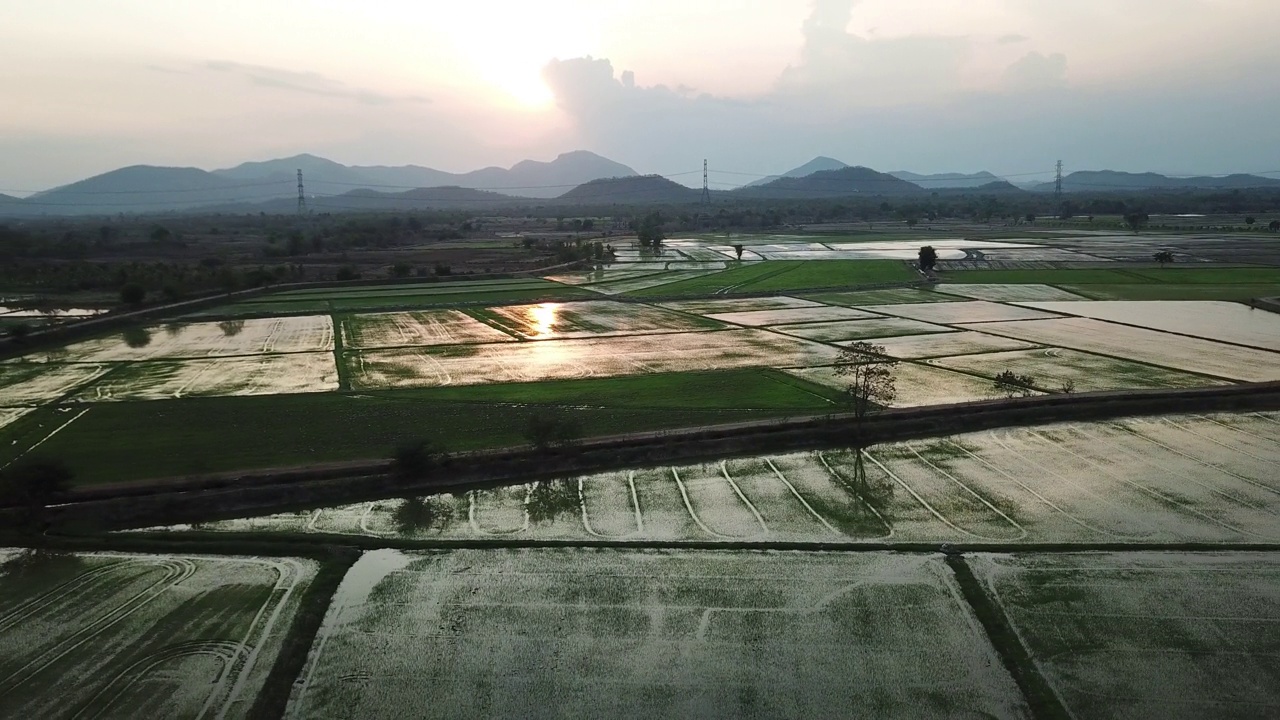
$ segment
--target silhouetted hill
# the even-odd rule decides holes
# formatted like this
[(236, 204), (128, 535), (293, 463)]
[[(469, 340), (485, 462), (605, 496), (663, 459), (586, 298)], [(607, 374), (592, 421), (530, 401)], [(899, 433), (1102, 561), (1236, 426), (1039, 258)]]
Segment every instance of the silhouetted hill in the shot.
[(307, 154), (276, 160), (246, 163), (230, 169), (215, 171), (217, 175), (243, 180), (272, 180), (295, 181), (297, 169), (302, 169), (307, 191), (325, 195), (340, 194), (354, 187), (393, 190), (448, 186), (479, 189), (501, 189), (512, 195), (530, 197), (553, 198), (573, 187), (595, 179), (634, 176), (638, 173), (628, 167), (588, 151), (574, 151), (560, 155), (550, 162), (524, 160), (510, 168), (490, 167), (459, 174), (414, 165), (402, 166), (348, 166)]
[(700, 199), (701, 191), (687, 187), (657, 175), (646, 175), (631, 177), (594, 180), (581, 185), (557, 197), (558, 202), (577, 204), (594, 204), (693, 203)]
[[(530, 199), (513, 197), (469, 188), (445, 187), (419, 188), (401, 192), (385, 192), (367, 189), (358, 189), (332, 196), (307, 196), (307, 208), (309, 212), (359, 212), (464, 209), (474, 210), (519, 207), (531, 203)], [(265, 212), (269, 214), (286, 214), (296, 211), (296, 198), (283, 198), (257, 204), (245, 204), (241, 203), (203, 208), (208, 212)]]
[(909, 182), (928, 190), (933, 190), (947, 188), (977, 188), (1002, 180), (988, 171), (982, 171), (970, 174), (954, 173), (919, 174), (906, 171), (892, 171), (887, 174)]
[(813, 173), (804, 177), (790, 178), (781, 178), (761, 186), (736, 189), (733, 194), (740, 197), (761, 198), (793, 198), (838, 197), (859, 194), (892, 195), (918, 194), (925, 191), (917, 185), (865, 167), (858, 166)]
[(265, 182), (247, 189), (243, 182), (218, 176), (196, 168), (159, 167), (139, 165), (119, 169), (34, 195), (23, 203), (32, 213), (57, 215), (64, 214), (91, 214), (125, 212), (150, 212), (183, 210), (215, 203), (257, 199), (288, 194), (292, 186)]
[[(1113, 191), (1199, 189), (1235, 189), (1280, 187), (1280, 180), (1247, 174), (1234, 174), (1222, 177), (1201, 176), (1197, 177), (1177, 178), (1155, 173), (1138, 173), (1105, 170), (1101, 171), (1077, 171), (1063, 177), (1063, 192), (1106, 192)], [(1052, 192), (1055, 188), (1053, 181), (1036, 185), (1033, 189), (1038, 192)]]
[(755, 180), (742, 187), (754, 187), (761, 186), (782, 178), (795, 178), (804, 177), (819, 172), (842, 169), (850, 166), (840, 161), (826, 156), (819, 156), (804, 164), (778, 175), (773, 175)]

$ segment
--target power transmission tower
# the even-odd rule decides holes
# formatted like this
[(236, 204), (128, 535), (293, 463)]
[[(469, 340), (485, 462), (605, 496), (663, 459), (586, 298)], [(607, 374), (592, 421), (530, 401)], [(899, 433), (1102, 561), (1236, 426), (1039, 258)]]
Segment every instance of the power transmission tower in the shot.
[(297, 201), (297, 213), (300, 215), (304, 214), (306, 210), (306, 205), (302, 169), (297, 169), (297, 188), (298, 192)]
[(703, 185), (701, 197), (701, 203), (704, 205), (711, 205), (711, 198), (709, 190), (708, 171), (708, 164), (706, 159), (704, 159), (703, 174)]
[(1062, 188), (1062, 176), (1063, 164), (1061, 160), (1058, 160), (1056, 164), (1055, 195), (1055, 200), (1059, 205), (1061, 204)]

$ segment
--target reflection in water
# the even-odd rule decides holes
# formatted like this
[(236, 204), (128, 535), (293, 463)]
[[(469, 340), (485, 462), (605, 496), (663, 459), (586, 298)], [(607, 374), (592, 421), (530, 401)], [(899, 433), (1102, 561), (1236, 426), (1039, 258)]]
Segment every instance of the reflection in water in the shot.
[(185, 329), (185, 324), (178, 322), (171, 322), (164, 325), (164, 330), (169, 337), (178, 337)]
[(239, 334), (242, 330), (244, 326), (244, 320), (225, 320), (217, 324), (219, 328), (226, 337), (232, 337)]
[(560, 303), (543, 303), (529, 308), (529, 323), (534, 334), (532, 338), (545, 338), (554, 336)]
[(146, 328), (139, 326), (123, 330), (121, 334), (123, 342), (130, 348), (141, 348), (150, 344), (151, 340), (151, 334)]
[(409, 497), (392, 513), (397, 530), (401, 535), (410, 536), (433, 530), (440, 533), (452, 521), (454, 514), (452, 505), (446, 497)]
[(880, 536), (885, 530), (892, 532), (893, 519), (890, 513), (891, 504), (894, 494), (894, 486), (888, 477), (870, 478), (867, 473), (864, 450), (856, 447), (842, 453), (819, 453), (819, 459), (824, 463), (835, 478), (857, 500), (850, 505), (853, 512), (846, 519), (844, 530), (854, 536)]
[(553, 522), (559, 515), (569, 512), (577, 512), (579, 508), (579, 497), (576, 482), (569, 479), (548, 480), (535, 483), (529, 494), (527, 507), (530, 521), (537, 524)]

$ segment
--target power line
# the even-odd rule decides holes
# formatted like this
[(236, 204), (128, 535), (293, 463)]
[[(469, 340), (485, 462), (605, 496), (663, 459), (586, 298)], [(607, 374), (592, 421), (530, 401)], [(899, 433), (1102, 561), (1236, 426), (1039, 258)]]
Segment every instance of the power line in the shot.
[(303, 173), (301, 169), (297, 169), (297, 214), (301, 215), (305, 214), (306, 204), (303, 180)]

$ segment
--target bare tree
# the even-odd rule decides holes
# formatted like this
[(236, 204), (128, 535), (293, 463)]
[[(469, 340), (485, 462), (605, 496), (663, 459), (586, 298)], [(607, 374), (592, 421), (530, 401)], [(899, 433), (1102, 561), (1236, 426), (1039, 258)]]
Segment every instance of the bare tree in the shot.
[(848, 380), (847, 391), (852, 399), (855, 417), (859, 420), (865, 418), (874, 407), (884, 407), (896, 397), (894, 372), (898, 361), (889, 357), (884, 346), (858, 341), (842, 349), (835, 362), (836, 374)]
[(1167, 250), (1161, 250), (1153, 254), (1154, 259), (1163, 267), (1168, 263), (1174, 262), (1174, 256), (1172, 252)]

